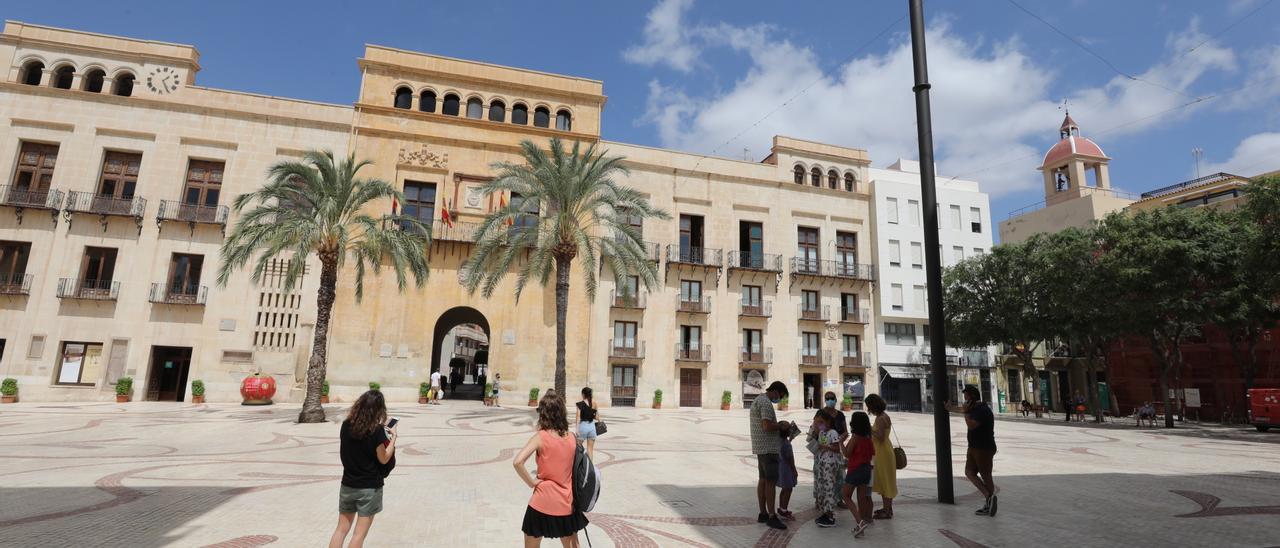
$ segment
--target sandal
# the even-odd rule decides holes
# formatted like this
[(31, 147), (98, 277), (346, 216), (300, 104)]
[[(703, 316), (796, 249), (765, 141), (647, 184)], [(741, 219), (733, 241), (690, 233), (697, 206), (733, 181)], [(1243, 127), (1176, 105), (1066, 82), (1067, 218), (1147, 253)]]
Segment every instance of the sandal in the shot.
[(893, 515), (891, 511), (882, 508), (874, 511), (873, 516), (874, 519), (892, 519)]

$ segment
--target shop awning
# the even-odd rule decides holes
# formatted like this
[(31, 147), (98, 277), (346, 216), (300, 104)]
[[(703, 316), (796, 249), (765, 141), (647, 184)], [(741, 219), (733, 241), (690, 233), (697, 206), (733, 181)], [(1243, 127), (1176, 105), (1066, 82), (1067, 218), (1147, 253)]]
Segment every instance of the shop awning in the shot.
[(924, 379), (928, 377), (929, 371), (927, 367), (913, 366), (885, 365), (880, 365), (881, 370), (888, 376), (897, 379)]

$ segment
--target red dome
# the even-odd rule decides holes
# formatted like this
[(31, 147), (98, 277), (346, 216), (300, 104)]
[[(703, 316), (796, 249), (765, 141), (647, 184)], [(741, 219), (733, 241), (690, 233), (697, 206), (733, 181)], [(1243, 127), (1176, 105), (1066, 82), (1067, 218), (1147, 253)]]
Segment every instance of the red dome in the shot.
[(1107, 158), (1105, 154), (1099, 146), (1089, 139), (1076, 136), (1071, 136), (1061, 140), (1047, 151), (1042, 162), (1042, 166), (1048, 166), (1073, 154), (1078, 154), (1092, 157), (1103, 158)]

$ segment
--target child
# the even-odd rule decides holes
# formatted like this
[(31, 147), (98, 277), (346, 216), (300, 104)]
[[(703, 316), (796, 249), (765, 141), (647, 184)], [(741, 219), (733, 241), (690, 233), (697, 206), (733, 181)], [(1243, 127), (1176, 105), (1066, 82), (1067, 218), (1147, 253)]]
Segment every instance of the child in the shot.
[(778, 431), (781, 439), (779, 471), (777, 485), (781, 490), (779, 505), (777, 511), (778, 517), (790, 521), (795, 521), (794, 514), (788, 508), (792, 493), (798, 482), (798, 472), (796, 468), (794, 455), (791, 442), (799, 433), (798, 427), (786, 421), (780, 421), (778, 425)]
[[(847, 471), (842, 492), (843, 499), (857, 522), (857, 526), (852, 531), (856, 539), (862, 537), (871, 519), (872, 502), (869, 491), (873, 468), (872, 463), (875, 451), (871, 436), (872, 430), (869, 418), (866, 413), (860, 411), (852, 413), (850, 421), (850, 431), (852, 435), (844, 449), (844, 454), (848, 459)], [(856, 490), (856, 502), (852, 499)]]
[(836, 497), (836, 487), (840, 481), (841, 450), (840, 435), (833, 425), (836, 420), (834, 409), (824, 407), (815, 418), (816, 438), (818, 442), (818, 450), (816, 455), (814, 495), (816, 507), (821, 514), (816, 521), (818, 527), (827, 528), (835, 526), (834, 510), (837, 504)]

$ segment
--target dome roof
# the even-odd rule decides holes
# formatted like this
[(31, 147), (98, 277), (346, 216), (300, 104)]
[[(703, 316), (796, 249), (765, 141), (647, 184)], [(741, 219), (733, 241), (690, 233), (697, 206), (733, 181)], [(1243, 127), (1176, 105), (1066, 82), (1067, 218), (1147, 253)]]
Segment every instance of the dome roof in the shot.
[(1074, 154), (1107, 159), (1105, 154), (1099, 146), (1090, 139), (1072, 135), (1061, 140), (1047, 151), (1042, 162), (1042, 166), (1048, 166)]

